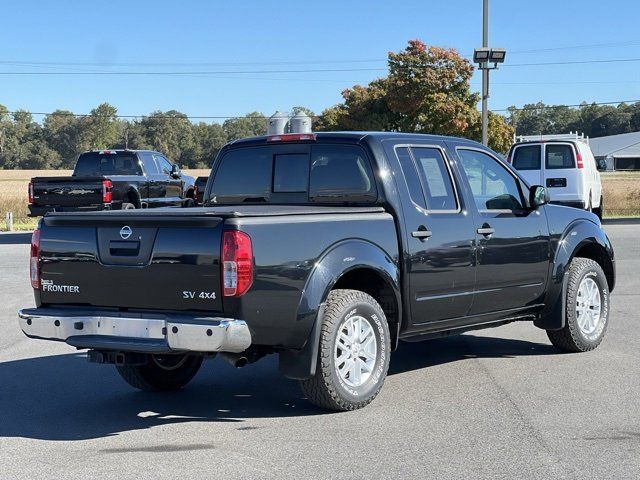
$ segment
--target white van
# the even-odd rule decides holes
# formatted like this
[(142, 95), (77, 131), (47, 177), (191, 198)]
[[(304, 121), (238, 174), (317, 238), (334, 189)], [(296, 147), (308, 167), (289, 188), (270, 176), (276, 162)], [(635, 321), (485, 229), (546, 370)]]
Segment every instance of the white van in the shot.
[(602, 218), (604, 206), (600, 175), (597, 168), (595, 159), (588, 144), (588, 139), (575, 133), (563, 135), (553, 135), (523, 136), (517, 137), (509, 152), (507, 160), (521, 175), (531, 185), (544, 185), (548, 190), (552, 203), (593, 211), (598, 217)]

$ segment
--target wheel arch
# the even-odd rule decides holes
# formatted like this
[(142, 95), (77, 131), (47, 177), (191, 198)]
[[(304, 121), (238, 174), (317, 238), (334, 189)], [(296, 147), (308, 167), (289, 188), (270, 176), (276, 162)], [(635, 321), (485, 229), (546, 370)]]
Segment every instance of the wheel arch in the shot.
[(125, 200), (129, 200), (130, 201), (126, 203), (133, 203), (137, 209), (142, 207), (141, 206), (141, 202), (140, 195), (136, 188), (134, 186), (130, 186), (130, 188), (128, 189), (123, 197), (123, 202), (127, 201)]
[(552, 261), (545, 299), (545, 306), (539, 318), (535, 321), (535, 325), (546, 330), (557, 330), (563, 328), (565, 324), (565, 305), (567, 282), (567, 273), (572, 261), (576, 257), (590, 258), (598, 263), (604, 271), (610, 292), (615, 288), (615, 266), (614, 253), (611, 243), (601, 227), (588, 220), (584, 219), (570, 224), (557, 243), (557, 247)]
[(297, 313), (297, 321), (308, 323), (308, 334), (304, 346), (299, 350), (288, 350), (280, 353), (280, 371), (289, 378), (300, 379), (309, 378), (315, 374), (320, 328), (326, 300), (331, 290), (338, 288), (359, 290), (369, 294), (380, 304), (387, 318), (392, 336), (392, 348), (397, 344), (402, 315), (402, 306), (400, 288), (400, 272), (397, 262), (379, 246), (366, 240), (354, 239), (343, 241), (331, 247), (319, 258), (307, 279)]

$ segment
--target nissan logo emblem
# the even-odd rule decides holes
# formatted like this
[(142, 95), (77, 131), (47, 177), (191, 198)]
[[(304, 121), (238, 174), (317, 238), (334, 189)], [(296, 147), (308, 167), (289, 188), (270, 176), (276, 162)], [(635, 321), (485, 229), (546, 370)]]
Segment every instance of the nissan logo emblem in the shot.
[(122, 239), (125, 240), (129, 238), (132, 234), (132, 229), (128, 226), (123, 226), (119, 232)]

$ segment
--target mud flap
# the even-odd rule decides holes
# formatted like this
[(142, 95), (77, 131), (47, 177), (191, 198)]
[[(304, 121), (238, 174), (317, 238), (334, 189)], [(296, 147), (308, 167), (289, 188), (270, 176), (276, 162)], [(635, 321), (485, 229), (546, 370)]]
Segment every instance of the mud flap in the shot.
[(320, 336), (325, 307), (325, 302), (319, 305), (318, 311), (314, 325), (307, 341), (302, 349), (298, 350), (290, 350), (284, 351), (279, 354), (279, 370), (286, 378), (297, 380), (303, 380), (311, 378), (315, 375), (318, 355)]

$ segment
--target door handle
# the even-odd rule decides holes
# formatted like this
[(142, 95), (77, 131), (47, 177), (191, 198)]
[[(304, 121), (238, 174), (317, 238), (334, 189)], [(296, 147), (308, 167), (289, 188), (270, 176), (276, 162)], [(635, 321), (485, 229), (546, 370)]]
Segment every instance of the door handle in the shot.
[(495, 231), (494, 228), (488, 226), (486, 227), (483, 226), (482, 228), (478, 228), (477, 231), (477, 233), (483, 235), (487, 237), (491, 235), (496, 232)]
[(428, 238), (432, 236), (432, 232), (421, 226), (417, 231), (413, 231), (411, 234), (413, 238), (417, 238), (423, 240)]

